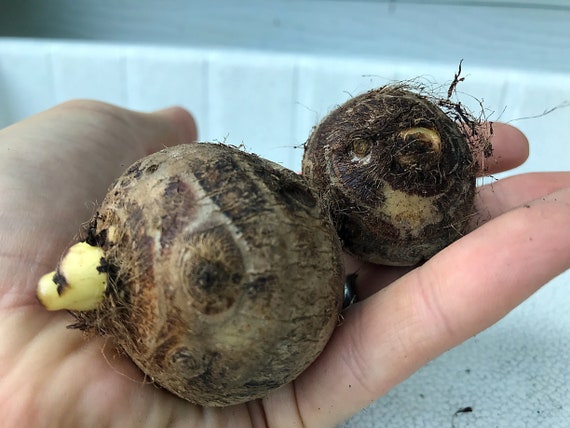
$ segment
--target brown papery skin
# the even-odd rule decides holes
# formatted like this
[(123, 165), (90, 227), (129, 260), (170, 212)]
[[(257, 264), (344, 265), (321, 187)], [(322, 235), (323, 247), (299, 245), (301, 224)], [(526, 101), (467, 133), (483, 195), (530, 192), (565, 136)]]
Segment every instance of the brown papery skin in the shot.
[(421, 263), (464, 234), (473, 215), (477, 165), (473, 158), (468, 141), (458, 125), (427, 97), (413, 92), (402, 86), (386, 86), (354, 97), (330, 113), (313, 131), (306, 144), (303, 162), (303, 173), (317, 191), (325, 209), (330, 213), (345, 250), (368, 262), (387, 265), (408, 266)]
[(93, 311), (74, 313), (77, 319), (75, 327), (111, 336), (149, 378), (164, 388), (193, 403), (209, 406), (225, 406), (260, 398), (299, 375), (321, 352), (337, 324), (342, 300), (344, 278), (341, 247), (331, 223), (302, 177), (271, 162), (222, 144), (198, 143), (166, 149), (135, 163), (112, 187), (89, 228), (87, 242), (103, 248), (111, 279), (106, 299), (101, 307)]

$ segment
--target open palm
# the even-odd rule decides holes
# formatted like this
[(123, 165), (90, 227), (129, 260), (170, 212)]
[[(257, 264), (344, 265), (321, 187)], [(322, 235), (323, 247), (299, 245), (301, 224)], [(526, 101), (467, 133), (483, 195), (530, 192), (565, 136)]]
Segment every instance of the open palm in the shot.
[[(148, 383), (132, 363), (117, 353), (110, 338), (85, 339), (79, 331), (65, 329), (72, 319), (67, 313), (48, 313), (35, 300), (35, 286), (40, 275), (53, 269), (63, 249), (73, 243), (80, 224), (91, 216), (109, 184), (133, 161), (165, 146), (196, 140), (196, 129), (192, 119), (184, 110), (175, 108), (151, 114), (137, 113), (94, 101), (72, 101), (61, 105), (0, 131), (0, 418), (4, 427), (105, 427), (218, 426), (327, 427), (336, 424), (376, 399), (431, 359), (497, 321), (547, 281), (570, 266), (570, 173), (531, 174), (514, 177), (481, 188), (478, 197), (480, 216), (473, 225), (481, 226), (434, 257), (423, 266), (410, 270), (364, 265), (347, 257), (348, 271), (359, 270), (357, 290), (360, 301), (344, 312), (344, 319), (320, 358), (293, 383), (280, 388), (265, 399), (222, 409), (205, 409), (194, 406)], [(507, 169), (520, 164), (527, 157), (527, 141), (515, 128), (496, 124), (494, 140), (495, 156), (487, 161), (490, 173)]]

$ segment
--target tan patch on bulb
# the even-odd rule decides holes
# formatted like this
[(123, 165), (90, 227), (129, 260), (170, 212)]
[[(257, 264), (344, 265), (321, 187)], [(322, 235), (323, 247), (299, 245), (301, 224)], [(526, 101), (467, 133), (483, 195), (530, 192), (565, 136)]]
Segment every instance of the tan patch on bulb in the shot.
[(436, 224), (442, 220), (442, 215), (434, 205), (433, 197), (427, 197), (411, 194), (398, 190), (394, 189), (386, 182), (384, 193), (385, 201), (383, 205), (382, 210), (385, 216), (391, 219), (390, 223), (402, 233), (411, 233), (414, 237), (419, 235), (425, 227), (431, 224)]
[(115, 225), (112, 225), (108, 227), (107, 232), (107, 241), (108, 245), (116, 244), (119, 240), (120, 238), (120, 234)]

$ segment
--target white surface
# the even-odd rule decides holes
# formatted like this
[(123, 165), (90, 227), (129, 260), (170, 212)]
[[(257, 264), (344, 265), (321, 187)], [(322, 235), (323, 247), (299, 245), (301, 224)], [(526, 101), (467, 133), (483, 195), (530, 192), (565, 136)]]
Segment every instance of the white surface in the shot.
[[(51, 2), (23, 1), (0, 10), (0, 34), (29, 38), (0, 38), (0, 127), (73, 97), (94, 98), (137, 109), (149, 110), (179, 103), (193, 112), (199, 121), (201, 139), (243, 143), (249, 150), (298, 170), (302, 153), (300, 147), (312, 128), (336, 104), (359, 92), (399, 79), (421, 78), (423, 82), (446, 89), (462, 57), (465, 80), (459, 87), (461, 101), (476, 109), (481, 98), (491, 119), (510, 121), (525, 131), (531, 142), (531, 159), (520, 171), (569, 169), (568, 134), (570, 91), (570, 9), (566, 1), (504, 2), (455, 1), (431, 5), (402, 2), (297, 1), (189, 2), (70, 1), (59, 0)], [(559, 277), (498, 324), (436, 360), (348, 422), (343, 427), (555, 427), (570, 427), (570, 311), (569, 274)], [(520, 119), (535, 116), (559, 106), (555, 111), (541, 117)], [(473, 412), (453, 414), (468, 405)]]
[[(244, 144), (248, 149), (295, 169), (300, 167), (301, 148), (311, 129), (331, 109), (351, 96), (393, 80), (418, 78), (423, 82), (445, 91), (455, 72), (458, 63), (441, 64), (416, 62), (412, 59), (398, 62), (260, 51), (192, 48), (17, 39), (0, 39), (0, 125), (5, 125), (70, 98), (94, 98), (136, 109), (150, 110), (173, 104), (180, 104), (192, 111), (198, 119), (201, 140), (223, 140), (235, 144)], [(490, 119), (512, 122), (526, 132), (533, 143), (533, 154), (525, 169), (567, 169), (567, 158), (559, 155), (565, 151), (563, 125), (570, 115), (570, 73), (490, 68), (479, 65), (470, 65), (468, 57), (462, 66), (467, 80), (460, 84), (461, 100), (475, 111), (479, 109), (477, 98), (483, 101)], [(534, 117), (555, 107), (560, 108), (542, 117)]]

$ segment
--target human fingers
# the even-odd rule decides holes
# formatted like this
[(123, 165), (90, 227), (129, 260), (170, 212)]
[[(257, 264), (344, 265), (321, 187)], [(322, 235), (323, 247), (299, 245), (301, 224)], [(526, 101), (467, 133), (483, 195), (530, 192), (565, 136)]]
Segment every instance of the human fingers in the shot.
[(492, 128), (492, 133), (490, 137), (490, 141), (492, 145), (492, 153), (489, 157), (485, 157), (484, 154), (479, 154), (477, 160), (481, 167), (478, 175), (482, 176), (497, 173), (509, 170), (518, 166), (525, 162), (529, 154), (529, 148), (528, 141), (524, 134), (518, 129), (510, 125), (498, 122), (491, 124), (487, 124), (487, 133)]
[(313, 366), (298, 380), (296, 392), (300, 411), (307, 426), (332, 426), (368, 405), (430, 360), (493, 324), (552, 278), (570, 267), (570, 229), (566, 226), (570, 221), (570, 189), (562, 189), (501, 215), (440, 252), (425, 264), (369, 298), (351, 307), (344, 315), (344, 321), (337, 329), (325, 351)]
[(507, 211), (566, 187), (570, 187), (570, 172), (537, 172), (517, 175), (505, 178), (480, 187), (477, 194), (476, 201), (476, 208), (477, 214), (474, 219), (473, 223), (473, 227), (477, 227)]

